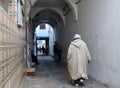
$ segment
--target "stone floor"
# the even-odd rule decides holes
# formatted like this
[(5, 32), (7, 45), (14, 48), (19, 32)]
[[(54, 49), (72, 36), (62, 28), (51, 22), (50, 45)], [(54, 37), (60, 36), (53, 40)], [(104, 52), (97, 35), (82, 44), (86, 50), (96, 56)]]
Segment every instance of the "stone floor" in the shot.
[[(36, 76), (34, 77), (27, 77), (25, 80), (24, 88), (79, 88), (81, 87), (74, 87), (71, 83), (71, 81), (69, 77), (69, 74), (68, 74), (66, 65), (62, 63), (54, 62), (53, 58), (49, 56), (39, 56), (39, 60), (40, 64), (36, 66), (35, 65), (36, 71)], [(85, 86), (81, 88), (107, 88), (109, 88), (105, 86), (99, 83), (98, 83), (91, 78), (88, 78), (90, 79), (85, 81)]]

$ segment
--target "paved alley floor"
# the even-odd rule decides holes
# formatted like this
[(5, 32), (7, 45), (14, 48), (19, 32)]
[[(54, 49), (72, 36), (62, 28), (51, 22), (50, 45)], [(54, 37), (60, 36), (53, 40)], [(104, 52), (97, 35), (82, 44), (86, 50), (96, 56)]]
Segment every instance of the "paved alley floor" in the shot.
[[(71, 84), (71, 80), (69, 79), (69, 75), (67, 71), (67, 68), (65, 64), (56, 62), (56, 64), (54, 61), (52, 57), (48, 56), (39, 56), (39, 60), (40, 64), (36, 66), (35, 65), (36, 71), (36, 76), (34, 77), (26, 77), (25, 81), (24, 88), (80, 88), (82, 87), (75, 87)], [(92, 79), (90, 77), (88, 81), (87, 79), (85, 82), (85, 86), (83, 87), (82, 88), (109, 88), (107, 87), (106, 87), (103, 85), (99, 83), (98, 83)]]

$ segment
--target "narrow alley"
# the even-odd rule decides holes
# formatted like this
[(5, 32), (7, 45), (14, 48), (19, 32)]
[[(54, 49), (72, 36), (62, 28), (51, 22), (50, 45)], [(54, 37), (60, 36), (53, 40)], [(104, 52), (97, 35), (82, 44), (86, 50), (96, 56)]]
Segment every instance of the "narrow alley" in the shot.
[[(74, 88), (77, 86), (84, 84), (85, 79), (85, 85), (81, 88), (120, 88), (120, 38), (120, 0), (0, 0), (0, 88)], [(74, 87), (71, 82), (70, 75), (74, 82)], [(28, 76), (28, 74), (34, 75), (36, 72), (35, 76)], [(87, 75), (88, 74), (89, 78), (87, 81)], [(56, 57), (56, 61), (52, 60)], [(61, 61), (61, 63), (55, 62), (57, 61)], [(80, 48), (84, 46), (84, 48)], [(77, 37), (74, 36), (77, 35)]]
[[(40, 64), (35, 66), (36, 70), (37, 70), (36, 72), (36, 76), (32, 76), (30, 77), (28, 76), (25, 80), (24, 88), (75, 88), (71, 83), (69, 78), (69, 74), (68, 74), (66, 65), (64, 63), (54, 62), (54, 59), (50, 56), (38, 56)], [(108, 87), (104, 85), (97, 82), (90, 77), (89, 80), (85, 81), (85, 86), (81, 88), (108, 88)], [(77, 88), (79, 88), (78, 86)]]

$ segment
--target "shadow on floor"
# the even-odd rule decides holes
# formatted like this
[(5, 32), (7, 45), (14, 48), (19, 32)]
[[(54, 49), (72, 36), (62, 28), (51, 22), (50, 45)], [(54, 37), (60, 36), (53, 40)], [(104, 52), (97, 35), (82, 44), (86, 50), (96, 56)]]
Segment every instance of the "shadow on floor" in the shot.
[[(39, 63), (41, 64), (33, 66), (36, 68), (36, 76), (34, 77), (27, 77), (25, 81), (24, 88), (75, 88), (71, 83), (71, 82), (67, 69), (67, 65), (63, 63), (59, 63), (58, 61), (58, 63), (54, 62), (54, 59), (50, 56), (38, 56)], [(81, 88), (108, 88), (98, 83), (91, 78), (90, 79), (85, 81), (85, 86)]]

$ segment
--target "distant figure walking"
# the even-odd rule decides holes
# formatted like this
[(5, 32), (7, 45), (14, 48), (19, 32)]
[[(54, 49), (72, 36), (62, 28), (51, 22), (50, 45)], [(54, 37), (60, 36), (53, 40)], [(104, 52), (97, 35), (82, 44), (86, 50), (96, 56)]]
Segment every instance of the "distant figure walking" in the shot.
[(61, 57), (62, 49), (58, 42), (56, 41), (55, 40), (54, 48), (54, 52), (55, 56), (54, 54), (55, 59), (57, 59), (57, 61), (61, 61)]
[(89, 51), (85, 42), (81, 40), (81, 38), (79, 34), (75, 34), (75, 35), (69, 46), (68, 51), (67, 57), (68, 71), (73, 81), (74, 86), (82, 86), (84, 85), (83, 81), (86, 79), (88, 79), (87, 72), (87, 66), (90, 61), (91, 61), (91, 57), (90, 56)]
[(47, 54), (46, 53), (46, 50), (44, 46), (42, 46), (43, 55)]
[(37, 66), (39, 63), (37, 58), (38, 57), (33, 54), (33, 49), (31, 52), (32, 63), (33, 61)]

